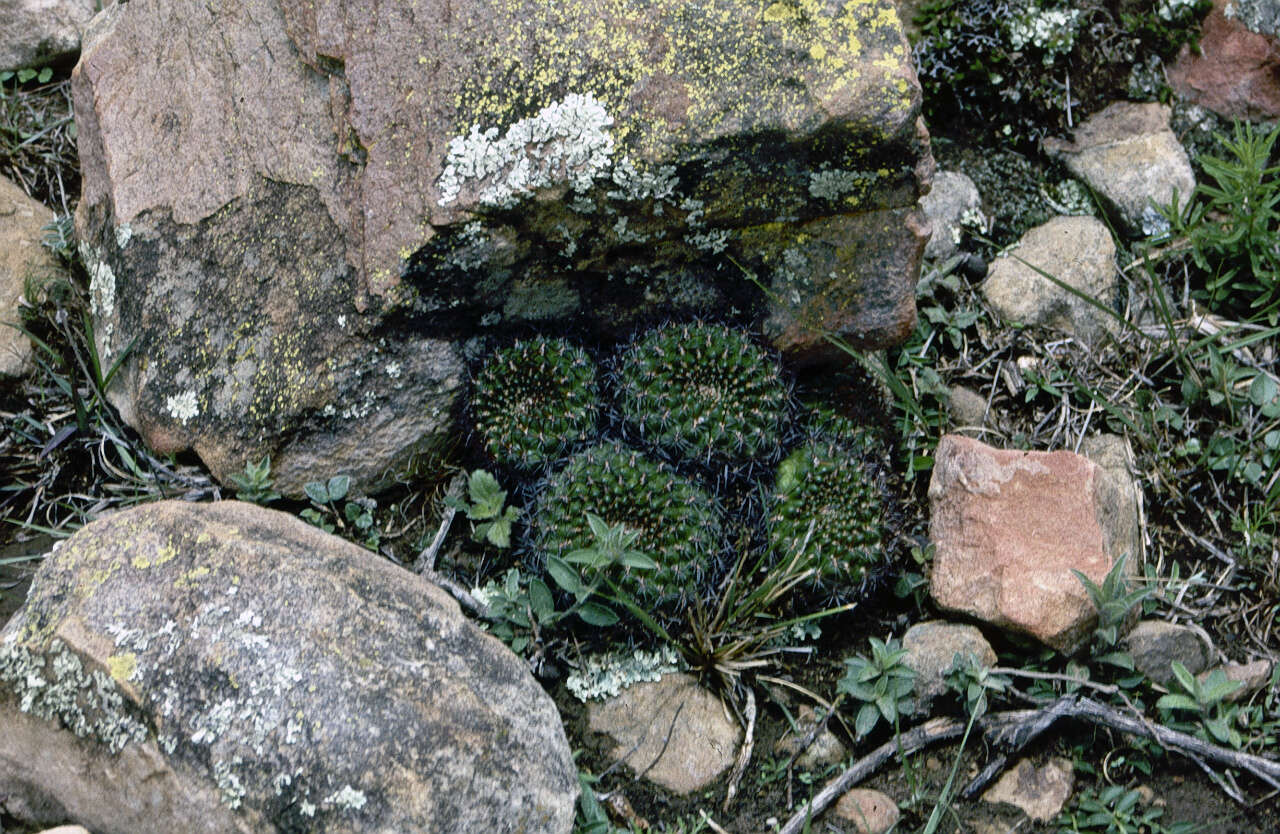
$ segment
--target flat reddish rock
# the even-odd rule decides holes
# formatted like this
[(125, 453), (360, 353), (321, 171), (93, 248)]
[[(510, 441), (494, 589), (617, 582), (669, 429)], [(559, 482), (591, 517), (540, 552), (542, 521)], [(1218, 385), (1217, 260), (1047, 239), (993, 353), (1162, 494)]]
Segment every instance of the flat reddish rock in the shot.
[(1280, 48), (1274, 38), (1251, 31), (1239, 20), (1224, 16), (1225, 0), (1214, 0), (1213, 9), (1202, 24), (1198, 54), (1185, 45), (1167, 74), (1169, 83), (1180, 96), (1203, 106), (1222, 116), (1231, 118), (1268, 119), (1280, 116)]
[(1115, 560), (1130, 545), (1107, 502), (1107, 474), (1089, 459), (1067, 451), (1033, 452), (999, 450), (969, 438), (949, 434), (939, 441), (929, 493), (931, 505), (931, 537), (936, 548), (930, 591), (938, 606), (1032, 636), (1067, 654), (1079, 649), (1094, 626), (1096, 613), (1073, 569), (1100, 583)]

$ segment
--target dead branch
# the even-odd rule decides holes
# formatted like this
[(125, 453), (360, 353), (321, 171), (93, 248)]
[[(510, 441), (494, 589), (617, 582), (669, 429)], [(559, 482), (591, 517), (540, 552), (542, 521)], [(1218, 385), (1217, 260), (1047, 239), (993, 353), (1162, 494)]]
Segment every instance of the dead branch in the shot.
[[(1075, 695), (1065, 695), (1039, 709), (1009, 711), (989, 714), (977, 722), (990, 741), (1015, 751), (1023, 747), (1062, 718), (1069, 718), (1152, 739), (1168, 750), (1176, 751), (1198, 763), (1202, 761), (1249, 772), (1273, 788), (1280, 789), (1280, 761), (1228, 749), (1146, 720), (1137, 719), (1105, 704)], [(900, 746), (904, 756), (936, 743), (954, 738), (963, 734), (965, 723), (954, 719), (936, 718), (901, 734), (900, 741), (890, 740), (857, 762), (825, 786), (806, 807), (792, 816), (778, 834), (799, 834), (806, 822), (824, 811), (843, 793), (872, 774), (896, 755)], [(999, 770), (988, 767), (977, 778), (989, 781)], [(968, 796), (977, 792), (972, 783), (962, 792)]]
[(745, 770), (750, 761), (754, 745), (755, 728), (757, 709), (755, 696), (751, 687), (746, 687), (746, 705), (744, 711), (744, 738), (728, 782), (725, 799), (722, 808), (722, 813), (727, 813), (737, 792), (738, 785)]

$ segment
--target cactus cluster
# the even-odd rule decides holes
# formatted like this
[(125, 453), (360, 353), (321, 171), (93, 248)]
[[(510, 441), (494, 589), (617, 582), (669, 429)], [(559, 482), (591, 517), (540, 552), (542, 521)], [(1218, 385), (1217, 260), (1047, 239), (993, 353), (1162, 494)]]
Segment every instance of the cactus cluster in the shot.
[(874, 474), (864, 463), (863, 457), (870, 439), (864, 431), (839, 440), (815, 439), (795, 450), (778, 465), (774, 488), (769, 503), (769, 545), (781, 556), (801, 546), (813, 526), (804, 558), (810, 559), (823, 580), (859, 579), (882, 558), (881, 533), (883, 514), (883, 495)]
[(649, 331), (624, 350), (618, 364), (618, 406), (625, 424), (644, 441), (683, 458), (741, 462), (771, 454), (779, 445), (781, 427), (788, 410), (788, 392), (776, 360), (742, 333), (720, 325), (697, 323), (665, 326)]
[(594, 437), (600, 408), (596, 367), (584, 350), (561, 339), (536, 337), (495, 352), (476, 375), (471, 409), (476, 434), (486, 454), (499, 463), (523, 469), (529, 469), (559, 459), (576, 447)]
[(616, 442), (606, 442), (573, 455), (563, 469), (548, 478), (539, 493), (532, 524), (538, 551), (561, 556), (593, 543), (586, 516), (589, 511), (613, 526), (620, 523), (641, 533), (636, 546), (659, 564), (657, 570), (631, 573), (621, 578), (621, 585), (641, 599), (658, 604), (679, 603), (721, 546), (722, 526), (718, 504), (690, 480)]

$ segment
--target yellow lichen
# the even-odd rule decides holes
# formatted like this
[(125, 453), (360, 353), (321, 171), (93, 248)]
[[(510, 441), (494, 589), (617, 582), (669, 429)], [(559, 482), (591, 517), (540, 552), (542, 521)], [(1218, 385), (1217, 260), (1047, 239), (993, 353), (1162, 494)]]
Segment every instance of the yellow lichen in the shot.
[(137, 656), (132, 651), (120, 654), (114, 654), (108, 657), (106, 662), (110, 675), (117, 683), (124, 684), (133, 678), (137, 672), (138, 668)]

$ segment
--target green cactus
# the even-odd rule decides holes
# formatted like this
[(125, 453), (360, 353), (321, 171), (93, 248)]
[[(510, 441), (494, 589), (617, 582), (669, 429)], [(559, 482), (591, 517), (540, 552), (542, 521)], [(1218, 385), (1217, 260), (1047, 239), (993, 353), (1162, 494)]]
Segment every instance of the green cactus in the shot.
[(563, 556), (593, 542), (586, 514), (592, 512), (611, 525), (622, 524), (641, 533), (635, 546), (658, 563), (657, 570), (630, 573), (621, 578), (621, 586), (641, 599), (662, 605), (682, 602), (721, 545), (722, 527), (718, 506), (702, 489), (662, 464), (647, 459), (639, 453), (612, 441), (589, 448), (572, 457), (563, 470), (551, 476), (540, 490), (532, 525), (535, 545), (542, 553)]
[(788, 393), (777, 362), (744, 334), (719, 325), (694, 323), (661, 327), (648, 332), (624, 351), (618, 366), (618, 404), (625, 423), (645, 441), (690, 459), (712, 459), (735, 462), (746, 461), (770, 454), (778, 447), (781, 423), (787, 412)]
[(882, 558), (881, 541), (883, 497), (877, 478), (864, 461), (864, 456), (872, 441), (867, 431), (859, 431), (838, 442), (827, 439), (814, 440), (795, 450), (778, 465), (774, 489), (769, 504), (769, 533), (771, 546), (779, 555), (791, 552), (803, 543), (812, 522), (813, 530), (806, 552), (822, 580), (859, 579)]
[(600, 407), (595, 365), (583, 350), (562, 339), (536, 337), (495, 352), (475, 377), (472, 411), (475, 429), (485, 452), (498, 463), (528, 469), (559, 458), (594, 436)]

